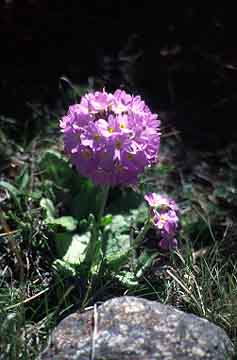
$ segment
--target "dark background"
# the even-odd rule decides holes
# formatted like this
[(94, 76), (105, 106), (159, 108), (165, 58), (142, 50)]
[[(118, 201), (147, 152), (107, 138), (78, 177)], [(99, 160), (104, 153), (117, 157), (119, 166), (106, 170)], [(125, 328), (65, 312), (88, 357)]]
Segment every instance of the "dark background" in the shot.
[(34, 0), (22, 1), (6, 0), (0, 2), (0, 90), (1, 116), (17, 118), (19, 129), (28, 118), (28, 126), (32, 126), (29, 104), (34, 102), (55, 106), (63, 88), (59, 77), (66, 77), (76, 84), (88, 84), (88, 78), (92, 78), (97, 88), (105, 86), (109, 91), (121, 86), (129, 91), (142, 95), (155, 111), (161, 112), (166, 120), (181, 131), (181, 136), (188, 145), (203, 149), (217, 149), (237, 139), (235, 130), (237, 89), (237, 38), (235, 12), (232, 7), (182, 6), (167, 2), (163, 4), (158, 2), (140, 1), (119, 2), (107, 1), (46, 1)]

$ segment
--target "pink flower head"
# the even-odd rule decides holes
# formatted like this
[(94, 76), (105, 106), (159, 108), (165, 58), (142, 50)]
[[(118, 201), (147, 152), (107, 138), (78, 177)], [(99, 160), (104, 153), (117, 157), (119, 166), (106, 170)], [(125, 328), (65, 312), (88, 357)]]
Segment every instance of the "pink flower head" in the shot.
[(168, 211), (163, 213), (159, 213), (156, 211), (154, 212), (153, 221), (154, 224), (156, 228), (170, 234), (171, 233), (175, 233), (175, 231), (176, 231), (179, 219), (178, 218), (175, 211), (171, 210)]
[(147, 202), (149, 206), (150, 216), (153, 226), (159, 232), (161, 236), (161, 240), (158, 245), (163, 249), (167, 250), (177, 246), (176, 234), (177, 234), (179, 223), (179, 210), (177, 205), (175, 201), (165, 195), (161, 195), (154, 193), (147, 193), (144, 198)]
[(95, 184), (107, 184), (113, 186), (121, 184), (126, 185), (136, 183), (139, 174), (143, 172), (145, 168), (157, 162), (160, 140), (159, 121), (156, 114), (152, 114), (150, 110), (138, 96), (133, 96), (128, 94), (122, 90), (116, 90), (114, 94), (110, 94), (104, 90), (100, 92), (89, 93), (82, 97), (80, 104), (70, 105), (67, 115), (63, 117), (59, 124), (64, 135), (65, 150), (81, 174), (92, 179)]

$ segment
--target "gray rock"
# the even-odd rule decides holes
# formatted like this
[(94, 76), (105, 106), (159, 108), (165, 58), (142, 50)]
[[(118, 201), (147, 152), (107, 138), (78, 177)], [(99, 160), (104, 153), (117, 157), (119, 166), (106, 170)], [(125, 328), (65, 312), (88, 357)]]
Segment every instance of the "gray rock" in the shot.
[(40, 360), (87, 360), (91, 359), (96, 360), (176, 360), (187, 359), (202, 360), (206, 359), (221, 360), (233, 359), (234, 353), (232, 344), (225, 332), (217, 326), (204, 319), (180, 311), (171, 306), (135, 297), (121, 297), (106, 301), (103, 305), (83, 313), (74, 313), (63, 320), (56, 328), (53, 333), (50, 345), (40, 356)]

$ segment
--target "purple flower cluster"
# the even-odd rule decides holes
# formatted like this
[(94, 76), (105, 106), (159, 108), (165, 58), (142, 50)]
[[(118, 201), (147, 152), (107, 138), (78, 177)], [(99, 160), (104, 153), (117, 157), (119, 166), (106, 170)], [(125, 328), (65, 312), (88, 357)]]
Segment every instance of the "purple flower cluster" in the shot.
[(116, 90), (114, 94), (108, 93), (104, 90), (100, 92), (89, 93), (82, 97), (80, 104), (71, 105), (67, 114), (60, 122), (60, 126), (64, 135), (65, 150), (69, 155), (72, 161), (83, 176), (90, 177), (95, 184), (109, 185), (113, 186), (121, 184), (127, 185), (136, 183), (138, 175), (142, 173), (146, 167), (157, 162), (160, 141), (159, 122), (157, 115), (152, 113), (148, 107), (139, 96), (132, 96), (121, 90)]
[(147, 202), (149, 206), (150, 215), (153, 225), (156, 229), (160, 231), (161, 237), (161, 241), (160, 239), (159, 245), (162, 249), (166, 250), (177, 247), (177, 241), (176, 236), (178, 228), (179, 221), (178, 212), (179, 214), (179, 209), (177, 205), (174, 200), (170, 199), (167, 195), (161, 195), (154, 193), (147, 193), (144, 198)]

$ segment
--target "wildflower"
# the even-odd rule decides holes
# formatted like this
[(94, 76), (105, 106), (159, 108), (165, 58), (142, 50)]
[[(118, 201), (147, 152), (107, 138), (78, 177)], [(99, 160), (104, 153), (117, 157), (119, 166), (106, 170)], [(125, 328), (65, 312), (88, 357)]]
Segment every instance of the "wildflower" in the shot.
[(167, 236), (163, 236), (161, 240), (159, 242), (159, 246), (164, 250), (170, 250), (176, 248), (177, 248), (178, 244), (178, 242), (176, 238)]
[(92, 179), (95, 184), (108, 185), (114, 186), (119, 185), (135, 184), (139, 175), (148, 167), (157, 162), (160, 140), (159, 121), (156, 114), (153, 114), (139, 96), (133, 96), (121, 90), (116, 90), (114, 94), (110, 94), (104, 90), (100, 92), (89, 93), (82, 97), (80, 104), (70, 105), (67, 115), (63, 117), (59, 124), (64, 135), (65, 150), (81, 174)]
[(176, 237), (178, 229), (179, 221), (179, 210), (177, 205), (174, 200), (165, 195), (161, 195), (154, 193), (147, 193), (144, 198), (147, 202), (149, 206), (150, 216), (153, 227), (160, 233), (161, 239), (159, 242), (159, 246), (163, 249), (167, 250), (172, 248), (177, 247), (177, 241)]
[(162, 210), (162, 211), (170, 209), (171, 210), (177, 211), (178, 209), (178, 207), (174, 200), (173, 200), (170, 198), (168, 196), (155, 193), (147, 193), (144, 198), (148, 202), (149, 206), (158, 210)]

